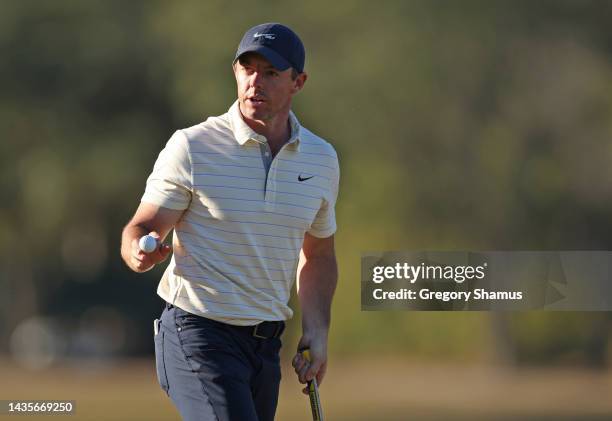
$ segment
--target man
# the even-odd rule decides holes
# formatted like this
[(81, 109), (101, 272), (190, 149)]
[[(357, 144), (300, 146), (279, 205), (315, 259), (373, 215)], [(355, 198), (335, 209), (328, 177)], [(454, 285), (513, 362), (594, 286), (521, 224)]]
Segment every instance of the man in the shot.
[[(304, 69), (305, 51), (299, 37), (286, 26), (272, 23), (255, 26), (246, 32), (238, 48), (233, 65), (238, 97), (227, 113), (175, 133), (158, 157), (136, 214), (123, 230), (121, 255), (132, 271), (145, 272), (174, 253), (156, 291), (167, 303), (155, 331), (156, 365), (160, 384), (172, 400), (185, 420), (265, 421), (274, 419), (280, 379), (279, 353), (284, 322), (294, 314), (287, 304), (296, 273), (303, 331), (293, 363), (299, 381), (303, 383), (316, 377), (321, 384), (326, 370), (330, 307), (337, 280), (333, 235), (336, 229), (334, 208), (338, 190), (339, 170), (337, 156), (332, 146), (300, 125), (290, 108), (293, 96), (302, 89), (307, 79)], [(173, 230), (172, 248), (166, 244), (147, 255), (138, 249), (138, 239), (148, 233), (161, 241)], [(298, 350), (310, 348), (311, 362), (306, 362)]]

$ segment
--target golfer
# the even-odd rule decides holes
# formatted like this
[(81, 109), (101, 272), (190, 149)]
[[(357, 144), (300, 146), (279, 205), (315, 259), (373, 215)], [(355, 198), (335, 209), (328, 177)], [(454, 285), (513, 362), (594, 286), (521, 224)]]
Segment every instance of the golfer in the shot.
[[(279, 353), (285, 322), (294, 313), (287, 305), (295, 278), (302, 312), (302, 335), (296, 349), (309, 348), (312, 360), (309, 364), (297, 351), (292, 362), (301, 384), (316, 377), (320, 385), (326, 372), (330, 308), (337, 280), (337, 267), (334, 248), (335, 204), (338, 191), (339, 167), (336, 153), (331, 145), (302, 126), (291, 110), (292, 99), (304, 86), (308, 76), (304, 71), (305, 51), (301, 40), (290, 28), (277, 23), (268, 23), (253, 27), (245, 33), (238, 47), (233, 65), (238, 97), (226, 113), (174, 133), (160, 154), (147, 181), (145, 191), (135, 215), (123, 230), (121, 253), (127, 265), (136, 272), (144, 272), (172, 256), (156, 291), (167, 303), (155, 328), (156, 367), (160, 385), (173, 401), (184, 420), (273, 421), (277, 405), (280, 377)], [(148, 255), (139, 250), (138, 240), (147, 233), (162, 241), (173, 230), (172, 246), (165, 244)]]

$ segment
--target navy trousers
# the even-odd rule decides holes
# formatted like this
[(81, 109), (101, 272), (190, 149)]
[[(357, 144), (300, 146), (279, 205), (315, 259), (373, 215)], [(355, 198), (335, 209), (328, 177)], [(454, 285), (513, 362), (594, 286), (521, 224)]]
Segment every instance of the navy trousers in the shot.
[(185, 421), (273, 421), (278, 401), (279, 384), (281, 377), (279, 352), (281, 347), (280, 335), (285, 326), (283, 322), (265, 322), (259, 329), (229, 325), (191, 314), (168, 303), (163, 311), (160, 320), (156, 322), (155, 347), (157, 375), (161, 387), (169, 396)]

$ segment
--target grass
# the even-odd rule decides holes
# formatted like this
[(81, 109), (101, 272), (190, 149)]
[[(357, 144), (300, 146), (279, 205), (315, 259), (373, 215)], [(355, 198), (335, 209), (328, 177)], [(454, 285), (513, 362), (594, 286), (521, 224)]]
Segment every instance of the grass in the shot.
[[(540, 369), (534, 368), (511, 371), (487, 366), (450, 364), (419, 363), (400, 358), (388, 358), (381, 359), (354, 359), (330, 362), (329, 374), (320, 390), (327, 421), (375, 421), (461, 419), (531, 420), (610, 419), (612, 415), (612, 377), (609, 373), (574, 369)], [(37, 372), (20, 369), (10, 360), (0, 360), (0, 399), (63, 399), (76, 401), (76, 413), (72, 416), (62, 416), (53, 419), (94, 420), (181, 420), (170, 401), (157, 385), (153, 358), (114, 361), (106, 364), (76, 363), (58, 366)], [(306, 421), (311, 419), (308, 398), (300, 392), (301, 386), (296, 381), (291, 367), (284, 366), (277, 420)], [(38, 419), (32, 416), (26, 419)]]

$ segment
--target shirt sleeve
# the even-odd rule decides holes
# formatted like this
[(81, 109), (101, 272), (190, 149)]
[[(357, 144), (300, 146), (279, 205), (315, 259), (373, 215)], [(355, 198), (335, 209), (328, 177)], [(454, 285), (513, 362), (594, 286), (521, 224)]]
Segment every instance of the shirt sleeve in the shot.
[(166, 208), (178, 210), (185, 210), (189, 205), (191, 200), (193, 187), (192, 182), (192, 168), (188, 144), (188, 139), (182, 131), (178, 130), (172, 136), (167, 143), (164, 149), (160, 153), (154, 165), (153, 171), (147, 179), (145, 193), (140, 201), (153, 204)]
[(338, 194), (339, 184), (339, 165), (336, 157), (335, 167), (330, 182), (330, 191), (327, 197), (322, 202), (321, 208), (319, 209), (315, 218), (310, 228), (307, 232), (312, 235), (318, 238), (326, 238), (334, 234), (337, 228), (335, 214), (335, 206)]

